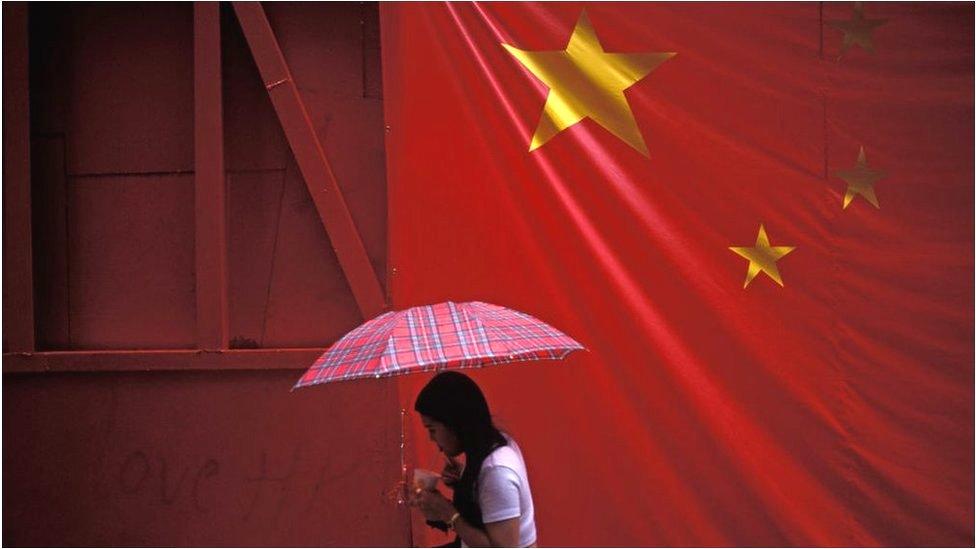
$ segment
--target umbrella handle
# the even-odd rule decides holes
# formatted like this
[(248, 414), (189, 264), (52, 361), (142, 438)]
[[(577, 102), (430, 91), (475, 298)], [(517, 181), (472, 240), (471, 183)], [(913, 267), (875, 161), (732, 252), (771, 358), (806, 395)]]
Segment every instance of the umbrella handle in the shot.
[[(405, 409), (401, 408), (400, 412), (401, 416), (400, 427), (400, 463), (403, 486), (407, 486), (407, 467), (405, 461)], [(403, 497), (403, 491), (401, 490), (397, 502), (400, 506), (405, 503)]]

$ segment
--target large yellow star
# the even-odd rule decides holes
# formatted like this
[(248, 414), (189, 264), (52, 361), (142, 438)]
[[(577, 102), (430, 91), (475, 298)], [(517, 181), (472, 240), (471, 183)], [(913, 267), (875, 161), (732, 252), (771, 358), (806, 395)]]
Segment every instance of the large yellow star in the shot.
[(749, 264), (744, 288), (747, 288), (751, 281), (761, 272), (765, 273), (782, 287), (784, 285), (776, 264), (777, 261), (794, 250), (794, 246), (771, 246), (763, 224), (760, 225), (755, 247), (729, 247), (730, 250), (747, 259)]
[(605, 52), (584, 10), (578, 21), (565, 50), (547, 51), (526, 51), (507, 44), (501, 45), (550, 89), (541, 118), (532, 139), (529, 150), (533, 151), (547, 142), (557, 134), (586, 118), (590, 118), (646, 156), (648, 151), (623, 91), (643, 78), (663, 62), (674, 56), (674, 52), (648, 53), (609, 53)]
[(835, 171), (835, 175), (848, 183), (843, 203), (843, 209), (846, 209), (856, 195), (861, 195), (875, 207), (881, 209), (874, 190), (874, 183), (886, 176), (884, 172), (870, 168), (867, 164), (864, 148), (861, 146), (856, 164), (851, 169)]
[(863, 7), (862, 2), (855, 2), (853, 15), (851, 20), (847, 21), (840, 21), (836, 20), (828, 22), (830, 25), (844, 33), (842, 48), (838, 59), (846, 53), (851, 46), (856, 44), (866, 51), (874, 53), (873, 39), (872, 34), (875, 29), (887, 22), (887, 19), (865, 19), (863, 12)]

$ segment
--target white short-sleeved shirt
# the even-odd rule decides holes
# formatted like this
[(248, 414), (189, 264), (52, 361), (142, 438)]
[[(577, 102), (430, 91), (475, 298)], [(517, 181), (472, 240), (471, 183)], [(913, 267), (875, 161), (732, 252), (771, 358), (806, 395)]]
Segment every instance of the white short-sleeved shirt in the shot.
[[(478, 501), (482, 512), (482, 519), (485, 524), (519, 517), (519, 545), (523, 547), (536, 543), (536, 530), (534, 520), (534, 508), (525, 465), (520, 449), (512, 438), (503, 433), (508, 445), (497, 448), (488, 455), (482, 464), (476, 489)], [(462, 547), (468, 546), (462, 540)]]

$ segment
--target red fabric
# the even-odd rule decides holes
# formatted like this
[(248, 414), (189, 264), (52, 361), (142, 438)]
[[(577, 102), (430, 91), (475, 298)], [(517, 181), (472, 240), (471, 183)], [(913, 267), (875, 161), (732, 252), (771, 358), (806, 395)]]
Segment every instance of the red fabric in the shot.
[[(564, 364), (527, 364), (470, 373), (484, 389), (498, 421), (521, 444), (529, 468), (541, 545), (965, 545), (974, 544), (973, 253), (973, 6), (960, 4), (865, 4), (864, 17), (887, 20), (871, 32), (875, 54), (854, 43), (841, 55), (845, 34), (831, 22), (853, 19), (853, 4), (592, 4), (585, 10), (606, 52), (677, 52), (624, 93), (650, 155), (646, 156), (588, 118), (529, 152), (549, 89), (500, 44), (531, 51), (564, 50), (582, 11), (580, 4), (505, 4), (383, 4), (381, 8), (389, 187), (392, 300), (397, 308), (449, 299), (490, 301), (526, 311), (577, 337), (591, 352), (570, 355)], [(796, 247), (776, 262), (784, 287), (762, 272), (744, 289), (748, 261), (728, 248), (754, 246), (761, 223), (772, 246)], [(885, 174), (874, 185), (880, 210), (859, 194), (843, 209), (847, 183), (836, 173), (855, 168), (861, 146), (868, 166)], [(413, 415), (409, 434), (414, 465), (437, 467), (434, 451)], [(428, 375), (400, 381), (402, 404), (408, 411)], [(440, 541), (415, 519), (416, 543)]]
[(457, 303), (447, 302), (414, 307), (401, 311), (384, 313), (364, 323), (344, 336), (317, 359), (296, 384), (294, 389), (327, 382), (366, 378), (376, 378), (437, 370), (470, 368), (529, 360), (560, 360), (573, 351), (583, 349), (579, 343), (552, 327), (526, 314), (493, 304), (477, 302)]

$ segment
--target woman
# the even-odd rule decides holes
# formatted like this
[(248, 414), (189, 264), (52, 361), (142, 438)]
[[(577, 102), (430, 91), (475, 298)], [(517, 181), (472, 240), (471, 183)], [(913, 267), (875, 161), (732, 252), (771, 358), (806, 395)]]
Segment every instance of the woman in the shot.
[[(431, 438), (448, 459), (441, 478), (454, 490), (453, 503), (436, 490), (420, 490), (412, 501), (433, 524), (441, 523), (454, 530), (462, 547), (534, 547), (536, 542), (533, 504), (524, 462), (519, 448), (512, 438), (501, 432), (493, 425), (486, 400), (478, 386), (469, 377), (457, 372), (449, 371), (438, 374), (419, 393), (415, 405)], [(463, 453), (466, 457), (463, 473), (454, 458)]]

